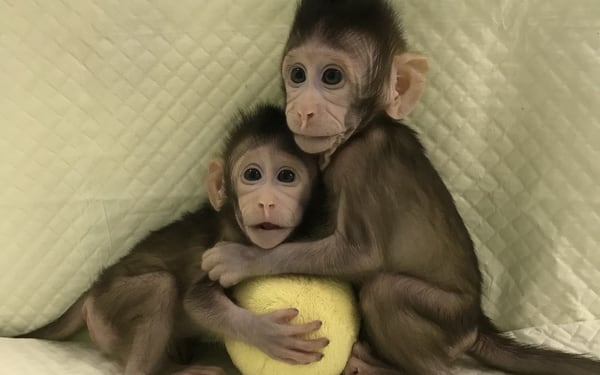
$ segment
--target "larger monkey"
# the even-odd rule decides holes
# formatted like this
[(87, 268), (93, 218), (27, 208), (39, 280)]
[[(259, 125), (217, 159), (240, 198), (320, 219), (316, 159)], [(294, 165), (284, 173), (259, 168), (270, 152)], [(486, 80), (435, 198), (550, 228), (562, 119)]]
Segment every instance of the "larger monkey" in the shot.
[[(300, 224), (314, 189), (319, 187), (317, 159), (300, 151), (285, 124), (285, 116), (282, 110), (271, 106), (261, 106), (253, 111), (242, 114), (225, 142), (224, 159), (217, 159), (210, 163), (207, 185), (210, 201), (194, 212), (146, 237), (126, 257), (104, 271), (90, 289), (58, 320), (24, 337), (59, 339), (67, 337), (86, 324), (92, 339), (102, 351), (116, 358), (123, 364), (125, 375), (156, 374), (167, 368), (167, 352), (189, 337), (210, 334), (220, 338), (227, 336), (251, 343), (273, 358), (295, 364), (310, 363), (323, 357), (320, 351), (329, 342), (324, 338), (309, 340), (302, 336), (319, 329), (320, 322), (293, 325), (288, 321), (299, 313), (293, 308), (278, 310), (268, 314), (257, 315), (234, 304), (220, 286), (198, 272), (202, 251), (220, 239), (254, 244), (264, 249), (270, 248), (287, 239), (301, 235)], [(224, 375), (223, 369), (207, 366), (189, 366), (176, 373), (188, 375)]]
[(472, 241), (448, 190), (427, 157), (414, 131), (399, 121), (410, 113), (422, 92), (428, 67), (426, 58), (409, 52), (394, 10), (383, 0), (302, 0), (298, 7), (284, 52), (282, 72), (287, 98), (286, 119), (300, 149), (321, 156), (325, 184), (334, 209), (331, 220), (336, 228), (330, 235), (313, 242), (283, 244), (267, 253), (238, 244), (226, 243), (206, 252), (203, 259), (203, 267), (212, 279), (227, 287), (255, 274), (302, 273), (339, 276), (352, 280), (360, 289), (359, 299), (367, 338), (377, 355), (392, 365), (376, 360), (358, 344), (346, 370), (346, 374), (452, 374), (452, 360), (466, 352), (489, 365), (509, 372), (525, 374), (560, 374), (585, 375), (600, 374), (600, 361), (518, 343), (500, 334), (483, 312), (481, 306), (481, 276)]

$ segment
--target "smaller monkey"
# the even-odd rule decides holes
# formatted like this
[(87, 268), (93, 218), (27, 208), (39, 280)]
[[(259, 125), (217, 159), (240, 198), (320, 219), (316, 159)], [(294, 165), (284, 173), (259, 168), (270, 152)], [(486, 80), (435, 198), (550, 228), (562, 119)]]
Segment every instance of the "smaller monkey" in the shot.
[[(305, 335), (319, 329), (321, 323), (317, 321), (294, 325), (289, 321), (299, 313), (296, 309), (290, 308), (259, 315), (237, 306), (218, 283), (213, 282), (199, 269), (203, 251), (222, 240), (235, 241), (269, 249), (286, 240), (303, 235), (301, 223), (305, 212), (309, 215), (320, 204), (312, 203), (311, 197), (321, 197), (313, 191), (319, 188), (317, 159), (300, 151), (287, 127), (284, 112), (275, 106), (263, 105), (240, 115), (225, 143), (224, 156), (210, 162), (207, 183), (209, 202), (204, 202), (199, 209), (150, 234), (134, 247), (132, 251), (118, 262), (101, 273), (97, 281), (56, 321), (21, 337), (51, 339), (66, 339), (86, 324), (92, 340), (100, 349), (123, 364), (125, 375), (164, 373), (172, 368), (172, 362), (189, 362), (188, 343), (190, 338), (209, 334), (221, 340), (225, 337), (231, 337), (254, 345), (273, 358), (294, 364), (306, 364), (322, 359), (321, 351), (328, 343), (327, 338), (305, 339)], [(187, 366), (172, 374), (205, 375), (223, 375), (222, 368), (207, 366)]]
[[(225, 158), (212, 160), (207, 178), (207, 189), (211, 205), (219, 211), (220, 241), (229, 241), (255, 245), (263, 249), (270, 249), (285, 241), (297, 241), (313, 236), (315, 223), (319, 224), (325, 202), (317, 157), (303, 152), (294, 142), (293, 135), (286, 127), (285, 114), (282, 109), (272, 106), (260, 106), (252, 115), (242, 114), (241, 119), (225, 143), (224, 152)], [(213, 325), (218, 325), (229, 319), (251, 320), (251, 328), (230, 334), (254, 345), (273, 358), (294, 364), (305, 364), (322, 359), (320, 351), (330, 342), (325, 338), (305, 340), (302, 336), (318, 329), (322, 322), (312, 322), (307, 324), (270, 327), (271, 322), (265, 319), (266, 327), (255, 323), (252, 313), (233, 304), (229, 297), (220, 292), (216, 293), (214, 298), (205, 298), (206, 293), (221, 291), (218, 283), (210, 283), (207, 274), (202, 272), (203, 280), (194, 284), (189, 290), (184, 303), (187, 314), (195, 324), (205, 324), (209, 315)], [(273, 312), (275, 319), (288, 321), (298, 314), (295, 308)], [(237, 311), (236, 315), (228, 318), (226, 314), (217, 316), (210, 314), (216, 304), (223, 304), (228, 312)], [(200, 272), (201, 254), (195, 266), (196, 272)]]

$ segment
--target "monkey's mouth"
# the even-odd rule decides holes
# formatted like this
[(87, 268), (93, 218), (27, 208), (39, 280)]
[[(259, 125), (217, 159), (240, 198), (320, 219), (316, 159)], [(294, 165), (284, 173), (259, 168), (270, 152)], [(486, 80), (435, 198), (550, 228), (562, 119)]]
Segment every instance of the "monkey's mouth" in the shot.
[(269, 222), (264, 222), (257, 225), (256, 224), (256, 228), (269, 231), (270, 230), (277, 230), (282, 229), (284, 228), (280, 226)]
[(338, 136), (340, 134), (326, 135), (325, 136), (319, 135), (309, 135), (301, 133), (294, 133), (294, 136), (298, 139), (302, 141), (311, 141), (322, 142), (327, 141), (333, 138)]
[(297, 145), (305, 152), (312, 154), (321, 153), (333, 148), (339, 136), (319, 136), (313, 137), (295, 133), (294, 138)]

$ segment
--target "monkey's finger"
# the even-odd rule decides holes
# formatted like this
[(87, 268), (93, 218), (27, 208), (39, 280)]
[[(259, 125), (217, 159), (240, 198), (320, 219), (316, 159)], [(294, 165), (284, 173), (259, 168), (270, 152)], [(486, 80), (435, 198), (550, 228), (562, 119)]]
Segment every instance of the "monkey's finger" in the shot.
[(208, 270), (208, 277), (213, 281), (219, 281), (221, 277), (223, 272), (222, 267), (217, 266)]
[(288, 309), (284, 309), (276, 310), (272, 312), (265, 314), (265, 315), (270, 317), (274, 319), (275, 321), (280, 322), (288, 322), (299, 314), (299, 311), (295, 308), (286, 308)]
[(352, 356), (351, 356), (346, 364), (344, 371), (341, 375), (355, 375), (363, 372), (360, 370), (364, 367), (364, 362), (356, 357)]
[(323, 353), (310, 353), (299, 351), (284, 349), (278, 359), (284, 362), (292, 364), (307, 364), (319, 361), (323, 358)]
[(316, 331), (321, 328), (323, 322), (319, 321), (308, 322), (310, 323), (298, 324), (291, 324), (286, 327), (285, 330), (286, 333), (291, 336), (300, 336), (308, 334), (312, 332)]
[(224, 288), (229, 288), (234, 286), (238, 284), (240, 280), (236, 277), (225, 275), (224, 273), (218, 278), (220, 285)]
[(330, 341), (326, 338), (321, 338), (308, 340), (306, 339), (295, 338), (295, 339), (290, 340), (288, 345), (286, 345), (288, 349), (290, 349), (307, 353), (320, 353), (322, 349), (329, 345)]
[(204, 271), (207, 271), (216, 266), (219, 262), (219, 254), (218, 249), (212, 248), (210, 249), (205, 251), (202, 256), (202, 264), (201, 266)]

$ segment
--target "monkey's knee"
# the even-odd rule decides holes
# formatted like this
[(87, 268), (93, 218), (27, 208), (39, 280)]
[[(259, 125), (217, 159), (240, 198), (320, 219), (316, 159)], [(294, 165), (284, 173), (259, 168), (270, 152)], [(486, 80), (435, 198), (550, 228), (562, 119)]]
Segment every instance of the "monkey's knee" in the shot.
[(361, 312), (365, 315), (371, 316), (375, 315), (377, 316), (383, 313), (381, 307), (387, 307), (393, 302), (391, 301), (392, 295), (390, 288), (390, 276), (382, 273), (374, 276), (362, 285), (359, 291), (359, 305)]
[[(364, 323), (363, 327), (366, 338), (373, 348), (378, 356), (389, 363), (406, 370), (411, 374), (449, 374), (450, 362), (447, 349), (444, 344), (447, 338), (445, 332), (434, 323), (416, 313), (411, 305), (407, 303), (407, 299), (399, 297), (398, 293), (405, 292), (393, 287), (397, 278), (392, 274), (380, 274), (365, 282), (359, 292), (359, 304)], [(419, 356), (415, 356), (415, 348), (419, 348)]]
[(175, 277), (171, 274), (167, 272), (156, 272), (148, 275), (149, 281), (154, 288), (157, 293), (169, 293), (172, 291), (176, 290), (177, 286)]
[(111, 323), (109, 323), (103, 311), (96, 304), (96, 299), (90, 295), (85, 301), (82, 310), (83, 317), (85, 321), (91, 341), (102, 351), (108, 354), (114, 354), (115, 351), (118, 345), (119, 337), (115, 331)]
[(389, 284), (385, 286), (385, 278), (377, 274), (362, 285), (359, 291), (358, 299), (361, 315), (363, 319), (363, 330), (376, 352), (381, 353), (386, 344), (394, 342), (394, 335), (403, 335), (398, 330), (402, 328), (406, 322), (402, 322), (397, 321), (398, 317), (402, 320), (402, 314), (397, 314), (398, 307), (390, 300)]
[[(169, 304), (170, 305), (174, 304), (177, 296), (177, 285), (175, 277), (171, 274), (167, 272), (154, 272), (148, 274), (137, 276), (136, 284), (138, 284), (138, 292), (145, 298), (147, 302), (157, 307)], [(139, 290), (141, 287), (143, 291)]]
[(119, 332), (118, 336), (130, 336), (137, 326), (144, 323), (149, 319), (160, 318), (156, 321), (164, 323), (170, 322), (176, 304), (177, 294), (176, 280), (172, 275), (166, 272), (154, 272), (145, 274), (118, 278), (112, 282), (109, 289), (94, 294), (88, 307), (92, 315), (93, 322), (97, 322), (97, 330), (105, 326), (111, 327), (114, 332)]

